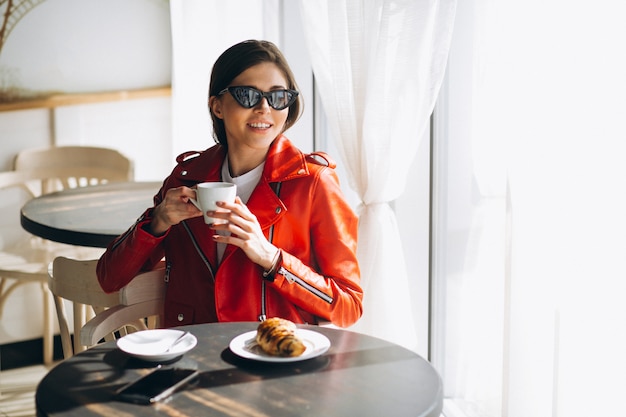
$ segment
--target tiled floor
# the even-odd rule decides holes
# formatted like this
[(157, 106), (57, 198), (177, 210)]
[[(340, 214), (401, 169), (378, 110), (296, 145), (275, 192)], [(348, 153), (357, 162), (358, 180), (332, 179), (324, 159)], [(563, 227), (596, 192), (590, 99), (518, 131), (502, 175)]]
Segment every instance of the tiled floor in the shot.
[(50, 369), (42, 365), (35, 365), (26, 367), (13, 369), (4, 371), (0, 371), (0, 417), (28, 417), (35, 416), (34, 394), (38, 383), (48, 371)]

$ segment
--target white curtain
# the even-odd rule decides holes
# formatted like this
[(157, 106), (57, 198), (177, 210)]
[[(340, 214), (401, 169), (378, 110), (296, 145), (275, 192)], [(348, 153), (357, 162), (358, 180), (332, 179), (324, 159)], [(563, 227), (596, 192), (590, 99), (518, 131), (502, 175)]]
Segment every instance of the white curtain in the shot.
[(530, 0), (525, 3), (495, 0), (467, 0), (459, 3), (448, 69), (450, 74), (441, 103), (441, 135), (436, 171), (445, 187), (439, 197), (441, 222), (435, 225), (438, 287), (435, 315), (442, 333), (435, 338), (434, 361), (442, 375), (447, 401), (444, 411), (447, 416), (506, 417), (569, 417), (626, 415), (623, 393), (626, 389), (626, 302), (626, 166), (624, 159), (626, 100), (626, 57), (623, 46), (626, 30), (621, 22), (626, 8), (615, 2), (601, 0), (591, 5), (583, 2)]
[(304, 28), (316, 82), (331, 131), (337, 143), (341, 159), (347, 167), (350, 184), (361, 200), (358, 212), (360, 216), (358, 253), (364, 294), (364, 315), (352, 329), (386, 339), (414, 349), (417, 342), (408, 293), (408, 280), (413, 278), (411, 271), (407, 273), (395, 215), (391, 205), (411, 183), (408, 174), (409, 167), (416, 154), (420, 140), (424, 135), (444, 73), (456, 5), (454, 0), (429, 1), (425, 0), (400, 1), (396, 0), (328, 0), (310, 1), (302, 0), (301, 5)]

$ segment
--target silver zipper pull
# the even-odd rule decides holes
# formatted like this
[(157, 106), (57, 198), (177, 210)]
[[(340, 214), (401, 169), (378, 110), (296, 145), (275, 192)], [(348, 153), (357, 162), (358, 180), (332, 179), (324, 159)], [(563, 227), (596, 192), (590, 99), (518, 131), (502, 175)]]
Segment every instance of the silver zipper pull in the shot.
[(295, 281), (295, 280), (294, 276), (290, 273), (283, 267), (281, 266), (278, 271), (277, 273), (282, 275), (286, 278), (289, 283), (294, 283)]
[(164, 281), (167, 283), (169, 283), (170, 274), (171, 268), (171, 264), (169, 263), (167, 263), (166, 266), (164, 278)]

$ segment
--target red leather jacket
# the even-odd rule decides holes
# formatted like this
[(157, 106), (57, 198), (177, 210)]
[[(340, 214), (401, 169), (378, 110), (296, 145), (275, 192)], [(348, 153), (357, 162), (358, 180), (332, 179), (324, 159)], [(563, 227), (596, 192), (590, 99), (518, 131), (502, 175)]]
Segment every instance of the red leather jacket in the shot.
[[(129, 230), (112, 242), (98, 262), (97, 273), (102, 288), (109, 293), (126, 285), (139, 271), (151, 269), (165, 256), (168, 282), (165, 304), (165, 327), (219, 321), (255, 321), (267, 317), (279, 316), (300, 323), (316, 323), (319, 319), (328, 320), (339, 326), (346, 327), (356, 322), (362, 314), (362, 290), (360, 286), (360, 273), (356, 257), (357, 218), (343, 197), (332, 161), (321, 162), (313, 156), (303, 154), (282, 135), (270, 147), (261, 179), (247, 202), (247, 206), (256, 216), (267, 238), (273, 230), (272, 243), (281, 249), (282, 262), (272, 283), (262, 278), (262, 267), (250, 261), (241, 249), (228, 244), (218, 269), (216, 245), (211, 238), (212, 233), (201, 217), (189, 219), (171, 227), (165, 235), (158, 237), (151, 235), (144, 227), (149, 225), (153, 208), (148, 209)], [(187, 153), (177, 157), (178, 163), (154, 199), (155, 206), (161, 202), (167, 189), (183, 185), (190, 186), (200, 182), (221, 180), (220, 173), (226, 152), (219, 144), (203, 152)]]

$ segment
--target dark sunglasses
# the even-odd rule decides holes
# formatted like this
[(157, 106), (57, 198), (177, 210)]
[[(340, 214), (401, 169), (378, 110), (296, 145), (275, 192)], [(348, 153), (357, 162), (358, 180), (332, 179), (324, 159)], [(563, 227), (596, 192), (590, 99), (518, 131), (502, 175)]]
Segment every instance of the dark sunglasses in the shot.
[(243, 107), (248, 109), (255, 106), (265, 97), (272, 108), (276, 110), (282, 110), (292, 105), (295, 101), (299, 93), (297, 91), (289, 89), (274, 90), (267, 92), (263, 92), (255, 88), (246, 86), (232, 86), (224, 89), (218, 93), (218, 96), (223, 94), (229, 92), (236, 101)]

